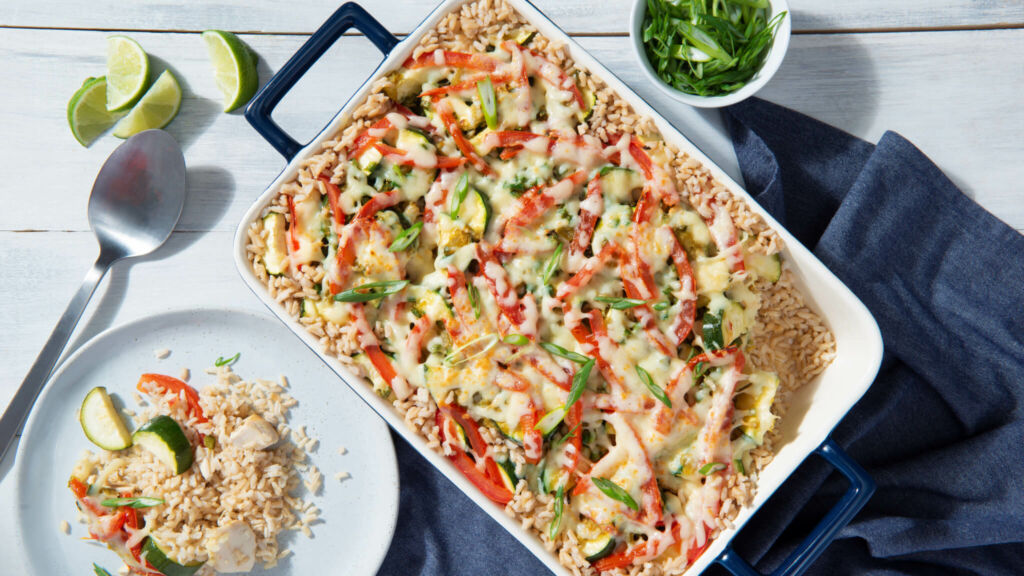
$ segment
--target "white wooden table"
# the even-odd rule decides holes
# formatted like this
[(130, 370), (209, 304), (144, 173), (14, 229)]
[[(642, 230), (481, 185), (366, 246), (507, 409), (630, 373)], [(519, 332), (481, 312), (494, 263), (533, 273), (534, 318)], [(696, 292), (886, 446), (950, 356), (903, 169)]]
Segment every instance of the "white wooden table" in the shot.
[[(249, 127), (240, 113), (224, 115), (199, 31), (212, 28), (236, 31), (260, 56), (260, 77), (265, 82), (333, 11), (340, 1), (213, 0), (209, 2), (156, 3), (127, 0), (4, 0), (0, 9), (0, 193), (5, 204), (0, 216), (0, 408), (5, 408), (98, 251), (85, 217), (89, 190), (100, 165), (120, 141), (107, 135), (85, 150), (72, 138), (65, 119), (66, 102), (86, 77), (105, 74), (105, 36), (125, 32), (141, 42), (158, 68), (171, 67), (182, 81), (186, 96), (179, 115), (168, 129), (183, 146), (189, 173), (189, 197), (179, 227), (165, 247), (146, 260), (117, 265), (98, 290), (69, 347), (70, 351), (107, 327), (168, 309), (206, 306), (263, 309), (238, 278), (230, 256), (231, 235), (244, 210), (285, 165), (281, 157)], [(760, 96), (801, 111), (875, 142), (886, 129), (897, 130), (920, 147), (970, 196), (1019, 231), (1024, 228), (1024, 5), (1018, 0), (792, 0), (794, 34), (784, 65)], [(735, 157), (714, 113), (702, 113), (673, 102), (641, 78), (628, 37), (629, 0), (533, 0), (537, 5), (736, 177)], [(285, 99), (274, 117), (301, 141), (314, 135), (376, 66), (380, 56), (365, 38), (353, 36), (341, 40)], [(366, 0), (363, 5), (396, 35), (411, 31), (434, 6), (434, 0)], [(0, 557), (9, 557), (12, 490), (5, 478), (13, 460), (10, 454), (0, 465)]]

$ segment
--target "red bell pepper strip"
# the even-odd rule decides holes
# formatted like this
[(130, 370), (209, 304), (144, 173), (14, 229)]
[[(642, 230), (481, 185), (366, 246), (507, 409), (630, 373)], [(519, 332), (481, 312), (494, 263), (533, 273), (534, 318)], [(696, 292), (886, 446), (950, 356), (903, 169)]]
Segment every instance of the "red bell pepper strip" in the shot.
[(520, 424), (523, 435), (523, 440), (524, 456), (527, 462), (531, 464), (536, 464), (541, 460), (543, 453), (544, 438), (542, 432), (534, 428), (543, 415), (539, 413), (532, 401), (530, 401), (530, 405), (525, 414), (521, 417)]
[(502, 368), (498, 366), (498, 373), (495, 378), (495, 383), (501, 388), (513, 392), (526, 392), (530, 387), (530, 383), (518, 374), (508, 369)]
[(563, 470), (569, 474), (572, 479), (572, 473), (576, 470), (582, 450), (582, 433), (580, 426), (582, 420), (583, 406), (583, 402), (576, 402), (570, 408), (565, 417), (565, 422), (568, 426), (570, 431), (570, 438), (564, 445), (565, 456)]
[(164, 375), (151, 373), (146, 373), (141, 376), (137, 384), (137, 388), (140, 392), (147, 393), (147, 391), (143, 385), (146, 383), (153, 383), (164, 393), (171, 392), (178, 396), (184, 393), (185, 399), (188, 407), (188, 411), (197, 421), (201, 423), (210, 421), (205, 416), (199, 402), (199, 394), (195, 389), (179, 379)]
[(321, 174), (318, 179), (322, 182), (327, 192), (328, 198), (333, 220), (335, 231), (345, 224), (346, 217), (340, 204), (340, 198), (341, 192), (337, 185), (333, 184), (326, 175)]
[(406, 351), (415, 356), (416, 362), (420, 361), (423, 339), (433, 324), (428, 316), (423, 316), (417, 318), (409, 333), (406, 343)]
[(539, 354), (528, 354), (526, 359), (533, 367), (555, 385), (567, 391), (571, 389), (571, 383), (572, 375), (550, 358), (549, 354), (547, 358)]
[(597, 221), (604, 210), (603, 196), (599, 177), (595, 177), (588, 183), (585, 200), (580, 204), (579, 221), (570, 244), (568, 259), (569, 263), (577, 262), (584, 257), (585, 250), (590, 246)]
[(442, 50), (440, 58), (437, 51), (426, 52), (415, 58), (409, 58), (403, 63), (403, 67), (410, 69), (415, 69), (429, 67), (450, 67), (490, 72), (496, 70), (501, 64), (500, 60), (483, 54), (458, 52), (454, 51)]
[(366, 318), (363, 304), (355, 303), (351, 307), (352, 322), (356, 328), (360, 345), (366, 354), (381, 378), (386, 382), (389, 387), (399, 398), (404, 399), (412, 392), (409, 385), (403, 377), (397, 373), (389, 358), (381, 349), (379, 343)]
[(619, 249), (617, 245), (613, 243), (608, 243), (603, 247), (599, 253), (586, 260), (577, 273), (565, 282), (560, 284), (556, 292), (556, 298), (565, 303), (569, 297), (585, 286), (598, 271), (610, 260), (618, 257)]
[(741, 371), (745, 365), (745, 357), (741, 351), (735, 345), (725, 348), (711, 351), (699, 354), (690, 359), (687, 363), (687, 368), (692, 371), (700, 362), (707, 362), (714, 366), (717, 366), (729, 364), (729, 362), (723, 362), (723, 360), (731, 360), (736, 370)]
[(349, 158), (358, 158), (376, 144), (382, 140), (382, 137), (375, 134), (386, 131), (392, 128), (392, 123), (386, 116), (377, 121), (361, 133), (353, 142), (349, 148)]
[(704, 524), (705, 540), (703, 545), (689, 548), (687, 552), (687, 563), (688, 565), (693, 563), (709, 548), (712, 541), (710, 535), (713, 530), (711, 526)]
[(494, 86), (506, 84), (512, 80), (511, 77), (504, 75), (495, 75), (484, 74), (472, 77), (457, 84), (452, 84), (427, 90), (419, 94), (420, 98), (426, 97), (433, 98), (449, 94), (463, 92), (477, 89), (477, 83), (485, 79), (490, 76)]
[(685, 298), (680, 301), (681, 309), (673, 321), (671, 328), (675, 343), (677, 346), (682, 344), (691, 332), (695, 320), (696, 304), (696, 287), (694, 275), (686, 252), (670, 227), (666, 226), (661, 229), (660, 238), (664, 238), (669, 244), (671, 256), (676, 269), (681, 288), (684, 293), (692, 294), (692, 298)]
[(450, 104), (446, 101), (441, 101), (436, 108), (439, 116), (448, 132), (450, 133), (454, 140), (456, 145), (465, 157), (482, 173), (489, 176), (494, 176), (495, 172), (486, 161), (477, 154), (470, 142), (466, 139), (455, 118)]
[(700, 354), (689, 361), (688, 368), (692, 362), (695, 367), (694, 360), (710, 362), (716, 366), (724, 360), (732, 359), (732, 365), (719, 382), (706, 418), (706, 423), (700, 431), (694, 446), (694, 452), (702, 457), (702, 464), (714, 462), (726, 463), (724, 473), (730, 473), (734, 467), (728, 442), (730, 431), (732, 427), (734, 410), (733, 396), (745, 363), (745, 357), (738, 348), (731, 347), (726, 349)]
[(398, 203), (400, 199), (400, 191), (396, 189), (385, 192), (380, 192), (371, 197), (368, 201), (359, 208), (354, 220), (367, 221), (380, 211), (388, 208)]
[(536, 308), (536, 303), (531, 293), (527, 294), (523, 299), (519, 299), (514, 286), (503, 267), (489, 246), (480, 241), (477, 245), (477, 257), (479, 261), (481, 274), (486, 280), (492, 294), (501, 312), (514, 327), (532, 341), (536, 338), (537, 329), (536, 322), (537, 314), (528, 314), (527, 310)]
[(478, 337), (484, 333), (476, 316), (470, 298), (464, 273), (453, 266), (449, 266), (447, 270), (448, 280), (447, 286), (457, 319), (446, 320), (445, 326), (453, 341), (458, 345), (471, 339)]
[[(584, 110), (586, 106), (581, 93), (575, 82), (568, 76), (560, 66), (541, 66), (537, 71), (540, 77), (545, 81), (562, 91), (568, 91), (578, 106), (580, 111)], [(542, 55), (533, 50), (511, 42), (505, 41), (503, 46), (507, 51), (518, 50), (523, 54), (530, 54), (533, 58), (545, 59)]]
[(590, 328), (589, 332), (581, 323), (575, 323), (569, 327), (572, 334), (581, 345), (586, 353), (593, 356), (600, 371), (605, 379), (612, 387), (614, 391), (621, 392), (625, 390), (623, 379), (615, 372), (614, 368), (601, 353), (603, 342), (605, 349), (615, 350), (616, 344), (609, 338), (600, 310), (592, 309), (587, 315), (590, 322)]
[(300, 248), (300, 244), (296, 234), (298, 227), (298, 222), (297, 215), (294, 203), (293, 196), (289, 195), (287, 197), (287, 204), (291, 221), (288, 232), (289, 234), (289, 247), (291, 252), (297, 252)]
[(579, 170), (553, 185), (524, 195), (520, 198), (507, 223), (506, 229), (527, 226), (543, 215), (546, 211), (558, 202), (563, 200), (571, 195), (573, 190), (584, 181), (587, 173), (583, 170)]
[[(504, 506), (512, 499), (513, 495), (504, 485), (500, 479), (495, 479), (479, 470), (471, 457), (456, 444), (448, 442), (453, 453), (447, 456), (461, 473), (489, 499)], [(435, 415), (435, 419), (442, 442), (446, 442), (449, 434), (445, 421), (446, 415), (458, 424), (456, 419), (445, 413), (445, 407), (440, 406)], [(470, 430), (464, 426), (463, 428), (471, 439)], [(491, 464), (494, 462), (488, 458)]]
[(85, 482), (73, 476), (68, 480), (68, 486), (69, 488), (77, 499), (83, 499), (87, 494), (88, 490), (88, 486)]
[(393, 147), (382, 142), (377, 142), (373, 146), (387, 158), (396, 164), (406, 166), (412, 166), (427, 169), (439, 168), (440, 169), (451, 169), (463, 165), (469, 160), (463, 157), (434, 156), (434, 162), (426, 164), (417, 163), (417, 159), (409, 155), (406, 151)]
[[(672, 345), (658, 327), (654, 313), (648, 304), (644, 303), (631, 309), (632, 314), (641, 325), (652, 344), (664, 354), (671, 357), (676, 357), (676, 351)], [(630, 267), (624, 262), (620, 261), (620, 271), (625, 292), (628, 298), (643, 300), (647, 299), (637, 286), (637, 280), (630, 277)]]

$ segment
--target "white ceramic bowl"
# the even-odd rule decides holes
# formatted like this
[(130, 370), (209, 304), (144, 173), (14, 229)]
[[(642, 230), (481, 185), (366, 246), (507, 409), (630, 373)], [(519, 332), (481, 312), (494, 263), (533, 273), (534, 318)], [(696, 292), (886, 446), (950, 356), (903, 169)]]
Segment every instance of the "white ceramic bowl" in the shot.
[(786, 14), (777, 29), (770, 52), (758, 73), (745, 85), (735, 92), (720, 96), (701, 96), (684, 93), (667, 84), (657, 76), (645, 53), (642, 37), (642, 25), (647, 9), (647, 0), (635, 0), (630, 21), (630, 37), (641, 68), (650, 81), (665, 93), (678, 101), (692, 106), (704, 108), (718, 108), (737, 103), (753, 95), (770, 80), (780, 66), (787, 50), (791, 33), (791, 15), (786, 0), (771, 0), (771, 18), (782, 12)]

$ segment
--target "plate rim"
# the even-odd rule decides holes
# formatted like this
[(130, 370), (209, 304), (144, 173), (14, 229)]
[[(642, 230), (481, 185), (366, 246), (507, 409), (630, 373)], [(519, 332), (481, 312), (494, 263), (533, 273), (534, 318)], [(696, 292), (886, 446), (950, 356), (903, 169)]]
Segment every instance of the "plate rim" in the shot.
[[(220, 314), (246, 317), (271, 324), (291, 332), (273, 315), (235, 307), (217, 306), (199, 306), (174, 308), (156, 313), (139, 316), (110, 326), (88, 339), (64, 358), (46, 381), (44, 388), (36, 399), (21, 429), (12, 465), (6, 477), (13, 483), (12, 491), (15, 500), (12, 504), (12, 517), (15, 528), (14, 533), (27, 573), (31, 576), (36, 574), (36, 568), (25, 547), (22, 533), (23, 507), (16, 504), (22, 498), (24, 491), (22, 475), (27, 472), (25, 451), (26, 439), (30, 439), (39, 413), (38, 406), (48, 399), (55, 389), (51, 384), (60, 378), (81, 358), (102, 342), (111, 338), (115, 338), (147, 324), (177, 317), (185, 318), (200, 314)], [(391, 519), (387, 526), (387, 544), (382, 547), (382, 553), (372, 569), (373, 575), (380, 570), (390, 550), (397, 527), (400, 505), (401, 479), (396, 452), (389, 425), (370, 407), (363, 403), (376, 418), (372, 420), (387, 440), (386, 444), (390, 449), (385, 452), (390, 456), (385, 463), (385, 468), (393, 473), (395, 480), (395, 489), (389, 492), (393, 501)], [(322, 358), (314, 354), (321, 364), (337, 377), (341, 379)], [(377, 458), (387, 455), (378, 453)]]

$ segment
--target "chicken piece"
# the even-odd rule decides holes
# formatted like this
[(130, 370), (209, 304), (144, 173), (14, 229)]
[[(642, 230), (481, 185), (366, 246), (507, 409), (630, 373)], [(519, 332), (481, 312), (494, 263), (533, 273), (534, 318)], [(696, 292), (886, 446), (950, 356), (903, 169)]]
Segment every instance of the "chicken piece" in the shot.
[(278, 442), (279, 436), (274, 426), (258, 415), (254, 414), (244, 420), (240, 426), (231, 434), (230, 439), (231, 444), (240, 449), (250, 449), (261, 450), (270, 447)]
[(238, 520), (217, 529), (207, 543), (209, 557), (213, 567), (218, 573), (242, 573), (249, 572), (254, 567), (256, 542), (254, 531), (244, 522)]

